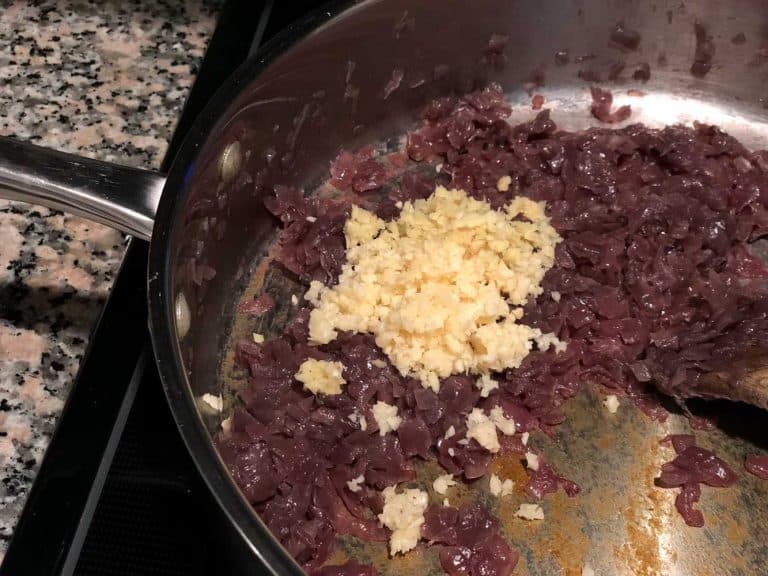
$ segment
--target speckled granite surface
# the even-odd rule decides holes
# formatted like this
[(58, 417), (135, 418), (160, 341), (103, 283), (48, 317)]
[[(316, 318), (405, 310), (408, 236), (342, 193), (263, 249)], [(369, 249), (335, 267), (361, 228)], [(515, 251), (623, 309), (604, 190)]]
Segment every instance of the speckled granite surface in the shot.
[[(28, 139), (44, 145), (107, 160), (144, 167), (156, 167), (161, 160), (213, 28), (218, 0), (142, 0), (137, 2), (57, 0), (28, 2), (0, 0), (0, 133)], [(118, 233), (78, 218), (42, 208), (0, 200), (0, 561), (46, 448), (123, 253), (124, 240)]]

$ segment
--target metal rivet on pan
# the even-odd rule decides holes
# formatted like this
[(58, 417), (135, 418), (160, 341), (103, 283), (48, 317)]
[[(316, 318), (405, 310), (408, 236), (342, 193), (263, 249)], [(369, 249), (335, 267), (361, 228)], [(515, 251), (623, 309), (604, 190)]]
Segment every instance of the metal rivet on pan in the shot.
[(234, 141), (227, 146), (223, 151), (219, 159), (219, 172), (222, 182), (227, 183), (233, 180), (239, 172), (242, 161), (242, 155), (240, 141)]
[(177, 337), (182, 340), (190, 329), (191, 323), (191, 313), (184, 294), (180, 292), (176, 298), (174, 310), (175, 312)]

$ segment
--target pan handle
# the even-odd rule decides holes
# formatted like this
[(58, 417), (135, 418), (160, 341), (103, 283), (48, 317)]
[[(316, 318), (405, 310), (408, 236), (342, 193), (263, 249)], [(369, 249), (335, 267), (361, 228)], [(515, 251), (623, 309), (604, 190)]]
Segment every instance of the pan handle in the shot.
[(49, 149), (6, 137), (0, 137), (0, 197), (37, 204), (79, 215), (117, 229), (139, 238), (147, 240), (151, 238), (155, 214), (165, 182), (165, 176), (149, 171), (90, 159)]

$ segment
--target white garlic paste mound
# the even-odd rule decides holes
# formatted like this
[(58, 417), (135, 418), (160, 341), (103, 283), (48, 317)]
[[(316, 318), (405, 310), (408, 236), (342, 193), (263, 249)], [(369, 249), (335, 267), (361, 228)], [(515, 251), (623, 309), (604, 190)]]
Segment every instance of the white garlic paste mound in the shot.
[(552, 346), (560, 352), (566, 345), (553, 336), (519, 322), (526, 299), (542, 294), (541, 279), (554, 262), (555, 247), (560, 238), (544, 213), (545, 205), (522, 197), (515, 198), (502, 210), (493, 210), (488, 203), (469, 198), (464, 191), (438, 187), (428, 199), (404, 203), (398, 218), (387, 223), (372, 213), (355, 206), (345, 226), (347, 257), (337, 284), (331, 288), (314, 281), (306, 297), (314, 306), (309, 321), (310, 339), (315, 344), (329, 343), (342, 331), (374, 334), (377, 344), (403, 376), (417, 377), (425, 387), (438, 391), (440, 379), (459, 373), (483, 374), (519, 366), (535, 342), (542, 351)]

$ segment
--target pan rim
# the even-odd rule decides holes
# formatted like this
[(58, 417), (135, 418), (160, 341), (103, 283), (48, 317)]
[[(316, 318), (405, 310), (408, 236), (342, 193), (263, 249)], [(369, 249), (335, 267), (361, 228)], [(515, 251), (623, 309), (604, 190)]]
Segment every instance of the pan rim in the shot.
[(172, 292), (171, 239), (179, 221), (180, 209), (189, 191), (188, 175), (218, 123), (236, 97), (279, 57), (323, 25), (333, 20), (350, 8), (359, 4), (359, 0), (330, 0), (284, 28), (251, 55), (218, 89), (194, 121), (171, 165), (157, 211), (148, 257), (148, 302), (150, 331), (155, 361), (166, 397), (178, 430), (199, 472), (217, 504), (235, 530), (254, 555), (273, 574), (303, 575), (304, 571), (271, 533), (239, 490), (214, 447), (210, 436), (198, 411), (183, 363), (174, 325), (174, 300)]

